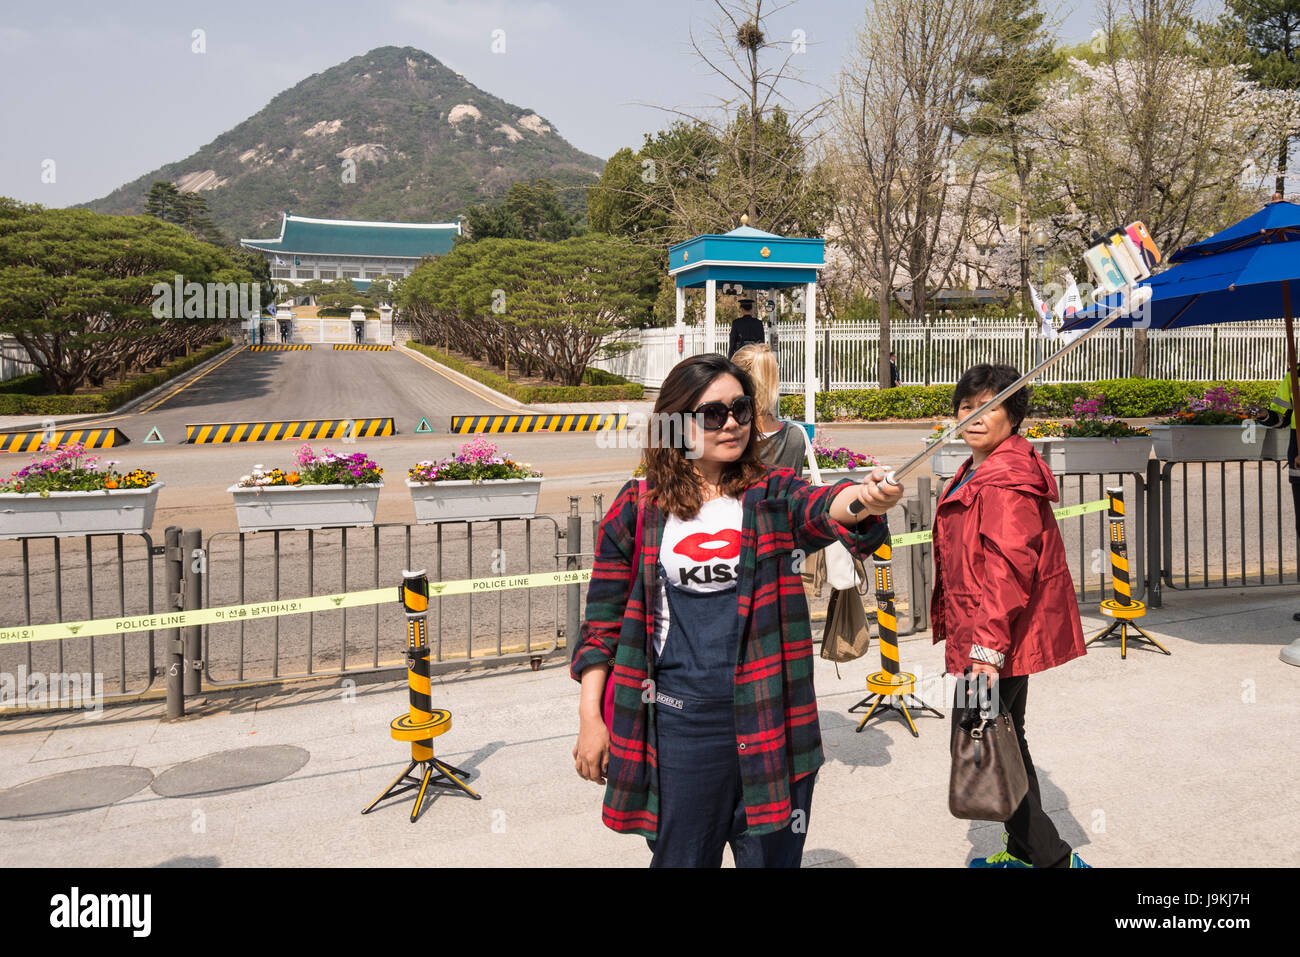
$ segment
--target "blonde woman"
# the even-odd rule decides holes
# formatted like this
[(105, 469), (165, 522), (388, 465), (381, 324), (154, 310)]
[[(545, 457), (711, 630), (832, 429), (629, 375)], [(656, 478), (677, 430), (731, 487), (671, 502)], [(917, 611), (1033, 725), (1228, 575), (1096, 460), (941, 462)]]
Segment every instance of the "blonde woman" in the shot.
[(777, 360), (770, 346), (764, 343), (746, 345), (735, 353), (731, 360), (748, 373), (753, 382), (755, 391), (755, 422), (758, 432), (760, 457), (764, 463), (774, 467), (787, 467), (793, 469), (796, 475), (802, 475), (807, 460), (805, 436), (802, 426), (789, 422), (782, 422), (777, 417), (779, 394), (779, 370)]

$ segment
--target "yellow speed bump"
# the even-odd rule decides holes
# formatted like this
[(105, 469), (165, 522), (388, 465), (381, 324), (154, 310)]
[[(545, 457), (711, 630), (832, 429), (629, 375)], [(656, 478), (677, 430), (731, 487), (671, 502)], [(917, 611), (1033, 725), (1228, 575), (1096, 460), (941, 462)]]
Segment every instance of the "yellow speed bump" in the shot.
[(389, 345), (367, 344), (335, 344), (333, 347), (335, 351), (390, 351), (392, 347)]
[(253, 345), (249, 347), (250, 351), (257, 352), (305, 351), (310, 351), (312, 347), (307, 344), (271, 344), (269, 345)]
[(454, 434), (493, 433), (578, 432), (616, 430), (625, 428), (627, 415), (623, 413), (559, 413), (555, 414), (477, 415), (452, 415), (450, 431)]
[(287, 440), (351, 439), (390, 436), (396, 432), (393, 417), (373, 417), (311, 420), (306, 419), (256, 422), (186, 424), (186, 441), (190, 444), (219, 444)]
[(130, 441), (124, 434), (114, 427), (68, 430), (5, 432), (0, 432), (0, 452), (37, 452), (42, 446), (63, 447), (78, 444), (90, 449), (122, 446)]

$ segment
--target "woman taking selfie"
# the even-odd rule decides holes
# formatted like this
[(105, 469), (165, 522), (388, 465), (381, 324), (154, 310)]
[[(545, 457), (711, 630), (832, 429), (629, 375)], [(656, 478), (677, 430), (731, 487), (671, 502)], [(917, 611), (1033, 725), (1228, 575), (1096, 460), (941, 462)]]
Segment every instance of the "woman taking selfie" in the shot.
[[(971, 867), (1087, 867), (1062, 839), (1042, 807), (1039, 785), (1025, 738), (1025, 716), (1028, 676), (1064, 663), (1086, 653), (1074, 588), (1052, 504), (1060, 499), (1054, 475), (1018, 429), (1028, 410), (1028, 390), (1023, 388), (962, 432), (972, 454), (944, 490), (935, 514), (933, 536), (936, 576), (931, 608), (934, 642), (946, 640), (945, 666), (948, 673), (959, 677), (968, 671), (971, 684), (983, 676), (996, 685), (994, 699), (1011, 716), (1029, 782), (1029, 791), (1006, 824), (1005, 851), (971, 862)], [(969, 369), (954, 389), (953, 409), (963, 419), (1020, 377), (1012, 366), (985, 364)], [(965, 682), (959, 681), (953, 713), (953, 730), (968, 719)]]
[[(579, 737), (573, 754), (579, 776), (606, 786), (602, 819), (611, 829), (645, 836), (652, 852), (651, 866), (719, 866), (728, 843), (738, 867), (797, 867), (800, 862), (810, 809), (813, 778), (823, 759), (813, 682), (811, 628), (799, 572), (808, 554), (838, 540), (865, 559), (889, 534), (882, 515), (902, 497), (901, 487), (880, 486), (881, 471), (859, 484), (813, 487), (789, 470), (766, 467), (758, 458), (753, 382), (727, 358), (712, 353), (687, 359), (672, 369), (660, 389), (643, 458), (647, 479), (626, 483), (600, 526), (583, 633), (570, 669), (581, 685)], [(607, 680), (614, 682), (612, 727), (606, 727), (601, 708)], [(855, 516), (847, 508), (853, 500), (865, 505)]]

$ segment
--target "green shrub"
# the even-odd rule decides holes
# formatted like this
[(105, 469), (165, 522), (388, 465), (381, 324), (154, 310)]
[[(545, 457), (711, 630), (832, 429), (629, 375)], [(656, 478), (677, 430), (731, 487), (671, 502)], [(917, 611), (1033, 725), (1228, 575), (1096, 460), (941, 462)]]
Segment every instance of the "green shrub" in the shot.
[[(1276, 388), (1276, 382), (1199, 382), (1129, 378), (1082, 383), (1045, 384), (1031, 387), (1028, 414), (1031, 418), (1073, 418), (1073, 402), (1105, 395), (1104, 414), (1121, 418), (1149, 418), (1169, 415), (1183, 408), (1186, 399), (1202, 395), (1207, 388), (1223, 385), (1237, 388), (1246, 403), (1266, 407)], [(902, 386), (892, 389), (840, 390), (815, 394), (815, 408), (818, 421), (952, 418), (952, 385)], [(786, 395), (779, 402), (782, 417), (802, 419), (804, 410), (803, 395)]]
[(232, 340), (224, 339), (160, 368), (122, 385), (97, 393), (77, 395), (24, 394), (0, 394), (0, 415), (52, 415), (93, 414), (107, 412), (183, 373), (229, 348)]
[(502, 376), (458, 359), (422, 343), (408, 341), (407, 346), (446, 366), (522, 403), (529, 403), (637, 400), (643, 398), (644, 388), (613, 374), (589, 368), (585, 373), (597, 373), (591, 380), (584, 373), (584, 381), (600, 382), (604, 376), (620, 384), (613, 383), (576, 386), (525, 386), (510, 382)]
[(0, 383), (0, 394), (40, 395), (48, 393), (44, 378), (39, 372), (34, 372)]
[(589, 367), (584, 371), (583, 382), (588, 385), (598, 386), (613, 385), (625, 385), (632, 384), (628, 379), (613, 373), (593, 367)]

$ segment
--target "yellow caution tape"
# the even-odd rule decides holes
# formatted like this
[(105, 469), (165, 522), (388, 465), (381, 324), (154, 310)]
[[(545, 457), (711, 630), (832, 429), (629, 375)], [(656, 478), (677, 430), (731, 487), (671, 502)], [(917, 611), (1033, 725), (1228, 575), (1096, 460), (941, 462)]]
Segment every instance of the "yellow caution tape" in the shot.
[[(53, 624), (0, 628), (0, 644), (89, 637), (222, 623), (251, 621), (286, 615), (325, 611), (398, 601), (398, 585), (383, 588), (347, 593), (182, 611), (166, 612), (149, 615)], [(591, 578), (591, 569), (574, 570), (441, 582), (431, 582), (429, 586), (432, 597), (558, 585), (582, 584)]]
[[(183, 611), (164, 612), (148, 615), (52, 624), (0, 628), (0, 645), (50, 640), (91, 637), (184, 627), (258, 620), (274, 617), (373, 605), (396, 600), (397, 586), (362, 591)], [(583, 583), (591, 579), (591, 569), (574, 570), (429, 583), (431, 597)], [(1055, 509), (1058, 520), (1107, 509), (1109, 499)], [(891, 546), (898, 548), (930, 541), (933, 534), (928, 530), (891, 536)]]
[[(1109, 499), (1102, 499), (1091, 502), (1055, 509), (1054, 514), (1058, 520), (1099, 511), (1105, 511), (1109, 505)], [(929, 530), (891, 536), (890, 543), (893, 548), (899, 548), (923, 543), (931, 541), (933, 533)]]

